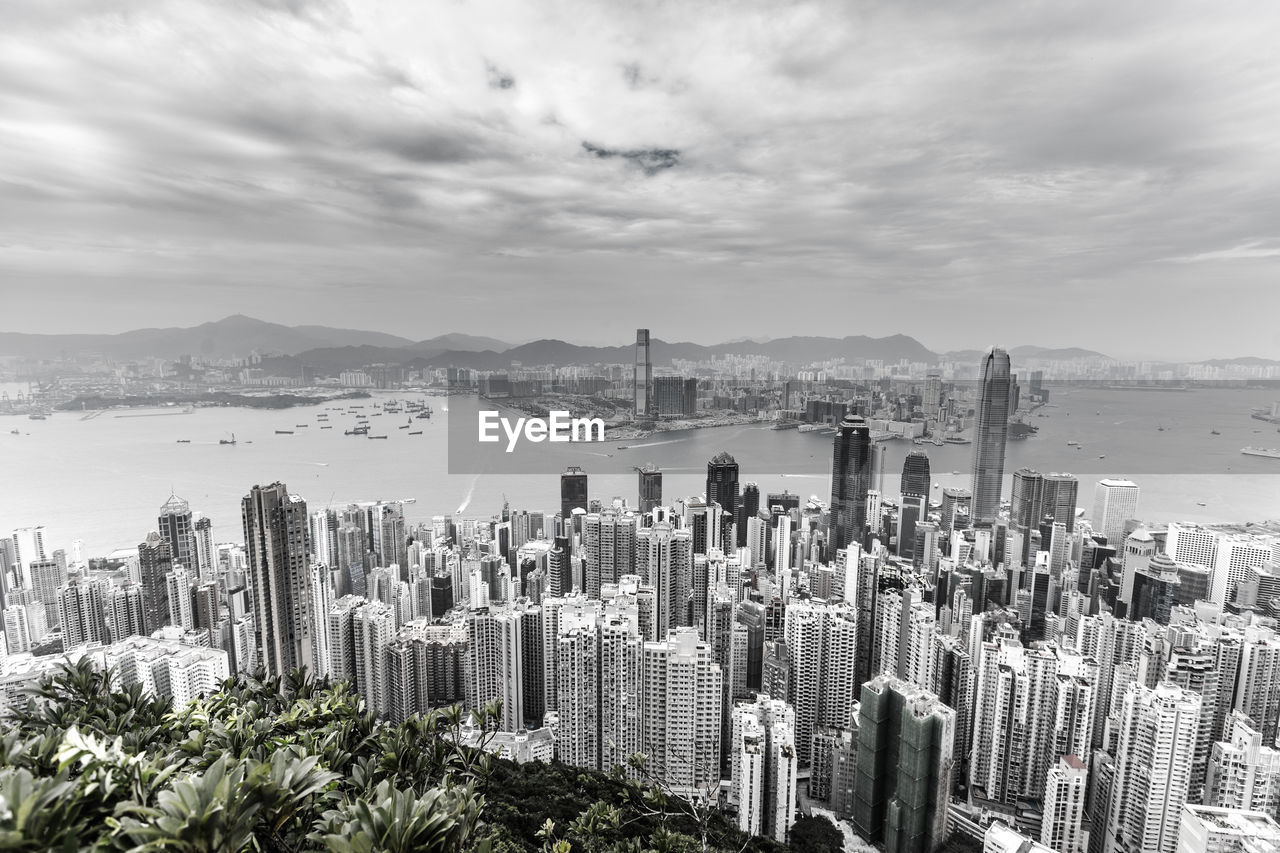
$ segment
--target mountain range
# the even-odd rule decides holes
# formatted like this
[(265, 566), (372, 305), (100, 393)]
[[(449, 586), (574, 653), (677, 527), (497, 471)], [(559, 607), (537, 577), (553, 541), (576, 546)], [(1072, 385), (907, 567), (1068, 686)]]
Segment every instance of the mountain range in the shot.
[[(244, 358), (254, 351), (264, 356), (264, 369), (292, 375), (304, 364), (323, 373), (375, 363), (391, 363), (419, 367), (461, 367), (484, 370), (508, 368), (514, 361), (525, 365), (630, 363), (634, 356), (633, 344), (609, 347), (585, 346), (554, 339), (540, 339), (514, 346), (494, 338), (461, 334), (446, 334), (418, 341), (385, 333), (311, 325), (288, 326), (235, 315), (189, 328), (147, 328), (111, 335), (84, 334), (42, 335), (0, 331), (0, 355), (32, 359), (54, 359), (70, 355), (96, 353), (114, 359), (177, 358), (185, 354), (207, 358)], [(651, 360), (659, 366), (676, 360), (703, 360), (726, 355), (762, 356), (789, 364), (805, 364), (835, 359), (878, 359), (891, 364), (903, 359), (931, 364), (941, 360), (978, 361), (984, 353), (980, 349), (935, 353), (913, 338), (900, 334), (883, 337), (853, 336), (841, 337), (796, 336), (756, 340), (743, 338), (714, 345), (656, 340), (651, 341)], [(1014, 360), (1104, 358), (1103, 354), (1087, 349), (1021, 346), (1009, 350)], [(1263, 358), (1217, 359), (1206, 364), (1278, 364)]]

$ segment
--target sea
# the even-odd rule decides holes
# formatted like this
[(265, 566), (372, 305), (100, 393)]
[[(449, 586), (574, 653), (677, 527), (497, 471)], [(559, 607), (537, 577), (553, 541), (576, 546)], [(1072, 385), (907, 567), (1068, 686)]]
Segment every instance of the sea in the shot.
[[(386, 441), (343, 435), (356, 418), (337, 402), (280, 410), (169, 407), (84, 413), (58, 412), (41, 422), (21, 416), (0, 417), (0, 531), (44, 524), (49, 550), (81, 541), (84, 557), (100, 556), (135, 547), (155, 527), (158, 508), (174, 493), (211, 519), (216, 542), (242, 542), (241, 499), (253, 485), (281, 481), (316, 509), (372, 500), (412, 500), (405, 510), (410, 523), (441, 515), (487, 517), (500, 512), (505, 500), (515, 510), (555, 512), (559, 505), (559, 481), (555, 473), (449, 473), (447, 418), (469, 416), (473, 408), (442, 398), (426, 398), (436, 412), (429, 421), (388, 414), (370, 419), (373, 434), (387, 434)], [(1207, 388), (1184, 391), (1136, 391), (1069, 386), (1051, 389), (1051, 403), (1027, 420), (1039, 430), (1027, 439), (1009, 442), (1005, 465), (1007, 498), (1009, 475), (1019, 467), (1076, 474), (1081, 480), (1080, 505), (1091, 508), (1094, 480), (1125, 476), (1141, 486), (1139, 516), (1150, 522), (1246, 523), (1280, 518), (1280, 460), (1241, 455), (1243, 446), (1280, 447), (1278, 426), (1249, 417), (1252, 410), (1272, 404), (1276, 390)], [(804, 498), (830, 495), (831, 435), (772, 429), (762, 424), (698, 429), (600, 444), (544, 445), (557, 457), (555, 467), (578, 465), (588, 473), (590, 498), (637, 500), (636, 466), (653, 463), (663, 470), (666, 500), (703, 493), (707, 460), (725, 450), (739, 462), (741, 482), (757, 482), (762, 494), (788, 491)], [(935, 499), (946, 486), (969, 487), (972, 445), (916, 446), (904, 439), (883, 443), (882, 491), (889, 500), (898, 497), (902, 460), (910, 450), (924, 449), (930, 458)], [(357, 401), (371, 415), (373, 402), (418, 398), (405, 392), (376, 392), (371, 400)], [(12, 395), (22, 386), (0, 386)]]

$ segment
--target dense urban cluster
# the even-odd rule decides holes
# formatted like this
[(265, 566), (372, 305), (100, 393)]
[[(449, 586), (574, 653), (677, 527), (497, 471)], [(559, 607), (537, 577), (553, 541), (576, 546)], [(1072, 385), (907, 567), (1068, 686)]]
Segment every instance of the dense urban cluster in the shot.
[[(1003, 494), (1005, 450), (1015, 406), (1008, 354), (988, 352), (972, 404), (972, 489), (948, 488), (934, 501), (927, 451), (907, 455), (897, 504), (884, 497), (872, 423), (855, 398), (840, 403), (834, 422), (830, 499), (761, 493), (728, 452), (708, 460), (705, 493), (691, 497), (663, 495), (661, 470), (639, 468), (636, 497), (592, 495), (587, 472), (572, 468), (560, 477), (561, 505), (551, 512), (505, 507), (494, 517), (437, 516), (413, 525), (401, 500), (318, 509), (280, 483), (250, 487), (242, 502), (243, 542), (218, 544), (210, 524), (176, 496), (165, 502), (135, 557), (113, 564), (49, 548), (39, 527), (0, 540), (4, 633), (1, 689), (7, 702), (70, 658), (113, 671), (119, 683), (184, 704), (212, 693), (232, 674), (305, 672), (348, 684), (380, 718), (397, 725), (445, 706), (484, 709), (497, 700), (494, 731), (461, 725), (456, 736), (519, 762), (556, 762), (643, 779), (685, 802), (717, 807), (747, 833), (784, 842), (801, 814), (828, 814), (886, 851), (929, 851), (966, 837), (994, 852), (1280, 851), (1280, 535), (1264, 529), (1141, 524), (1138, 483), (1100, 479), (1084, 508), (1077, 477), (1021, 468)], [(638, 416), (657, 407), (646, 336), (637, 349), (634, 410)], [(945, 386), (929, 378), (920, 387), (924, 412), (948, 412)]]

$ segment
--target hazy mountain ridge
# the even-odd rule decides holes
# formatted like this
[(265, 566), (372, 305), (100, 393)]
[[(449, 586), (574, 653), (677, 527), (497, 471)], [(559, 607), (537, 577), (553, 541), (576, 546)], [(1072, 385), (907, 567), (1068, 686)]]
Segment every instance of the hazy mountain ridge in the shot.
[(309, 325), (291, 327), (240, 315), (187, 328), (147, 328), (111, 335), (80, 334), (62, 335), (37, 335), (13, 332), (0, 332), (0, 355), (42, 359), (60, 357), (64, 354), (95, 352), (121, 359), (165, 358), (170, 359), (188, 355), (216, 358), (243, 357), (253, 352), (294, 354), (319, 347), (367, 345), (389, 347), (403, 347), (414, 343), (408, 339), (384, 333)]
[[(455, 367), (500, 371), (515, 362), (525, 365), (626, 364), (634, 359), (634, 345), (586, 346), (552, 338), (538, 339), (514, 346), (491, 337), (450, 332), (419, 341), (385, 333), (314, 325), (287, 326), (240, 315), (235, 315), (189, 328), (147, 328), (111, 335), (89, 334), (41, 335), (0, 331), (0, 355), (42, 359), (95, 352), (117, 359), (170, 358), (191, 355), (213, 358), (244, 357), (255, 351), (265, 355), (263, 368), (286, 375), (298, 375), (304, 365), (317, 372), (330, 373), (377, 363), (399, 364), (414, 367)], [(862, 335), (842, 337), (804, 336), (753, 339), (741, 338), (712, 345), (652, 339), (652, 363), (664, 368), (676, 360), (703, 361), (728, 355), (759, 356), (797, 366), (836, 360), (877, 359), (891, 365), (903, 359), (930, 364), (944, 360), (977, 363), (986, 349), (967, 349), (936, 353), (911, 336), (897, 334), (879, 338)], [(1058, 348), (1024, 345), (1009, 349), (1015, 364), (1032, 360), (1062, 360), (1109, 358), (1103, 353), (1076, 347)], [(1255, 356), (1199, 361), (1206, 366), (1273, 366), (1280, 362)]]

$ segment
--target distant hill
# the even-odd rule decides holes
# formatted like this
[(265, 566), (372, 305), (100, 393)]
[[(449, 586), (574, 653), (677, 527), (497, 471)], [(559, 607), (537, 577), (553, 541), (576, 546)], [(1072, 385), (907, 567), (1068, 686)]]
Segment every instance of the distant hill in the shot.
[(94, 352), (121, 359), (176, 358), (185, 355), (221, 358), (247, 356), (250, 352), (295, 354), (316, 347), (359, 345), (401, 347), (413, 343), (407, 339), (383, 333), (308, 325), (294, 327), (262, 321), (242, 315), (234, 315), (224, 319), (188, 328), (141, 329), (113, 335), (40, 335), (0, 332), (0, 355), (34, 358), (56, 358), (65, 355)]
[(1276, 366), (1280, 366), (1280, 360), (1267, 359), (1256, 357), (1239, 357), (1227, 359), (1216, 359), (1199, 362), (1200, 364), (1217, 367), (1232, 366), (1261, 367)]
[(1028, 345), (1014, 347), (1010, 352), (1012, 359), (1073, 360), (1077, 359), (1104, 358), (1110, 358), (1102, 353), (1086, 349), (1076, 348), (1050, 348)]

